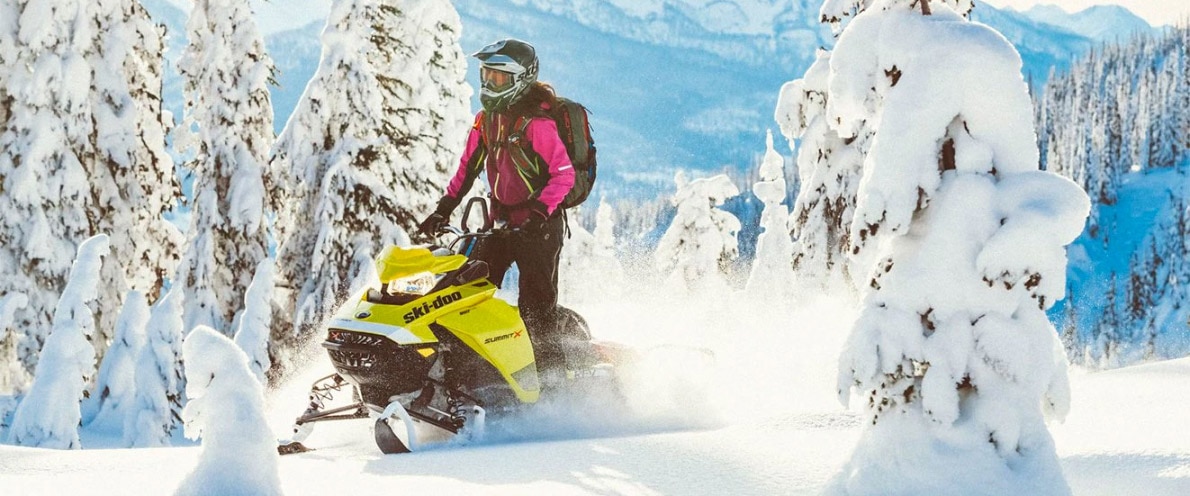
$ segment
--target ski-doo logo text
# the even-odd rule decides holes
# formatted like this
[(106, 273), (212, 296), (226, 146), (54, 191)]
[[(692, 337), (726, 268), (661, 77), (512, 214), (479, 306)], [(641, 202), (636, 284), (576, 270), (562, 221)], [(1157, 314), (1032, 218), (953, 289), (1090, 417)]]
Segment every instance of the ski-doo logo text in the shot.
[(484, 341), (484, 344), (490, 344), (512, 338), (519, 338), (522, 332), (518, 331), (516, 332), (507, 334), (488, 338)]
[(405, 323), (411, 323), (416, 320), (429, 314), (432, 310), (436, 310), (462, 299), (461, 292), (455, 292), (448, 295), (440, 295), (433, 300), (422, 304), (413, 308), (410, 312), (404, 314), (403, 318)]

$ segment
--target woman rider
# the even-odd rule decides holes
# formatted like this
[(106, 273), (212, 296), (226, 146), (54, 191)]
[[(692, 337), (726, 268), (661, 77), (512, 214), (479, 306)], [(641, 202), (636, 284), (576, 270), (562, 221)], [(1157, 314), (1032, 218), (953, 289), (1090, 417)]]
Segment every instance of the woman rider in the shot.
[[(538, 63), (534, 48), (521, 40), (507, 39), (486, 46), (474, 55), (480, 62), (482, 110), (477, 114), (458, 168), (434, 212), (419, 227), (423, 233), (432, 233), (444, 225), (481, 172), (486, 170), (491, 193), (493, 219), (520, 230), (517, 236), (491, 237), (477, 256), (488, 263), (491, 280), (500, 285), (511, 263), (517, 263), (520, 273), (518, 305), (533, 343), (537, 369), (544, 388), (556, 388), (565, 378), (565, 364), (559, 339), (556, 313), (559, 257), (563, 240), (564, 223), (559, 205), (574, 184), (574, 170), (555, 123), (545, 112), (557, 106), (556, 96), (549, 85), (537, 81)], [(532, 160), (532, 167), (518, 166)]]

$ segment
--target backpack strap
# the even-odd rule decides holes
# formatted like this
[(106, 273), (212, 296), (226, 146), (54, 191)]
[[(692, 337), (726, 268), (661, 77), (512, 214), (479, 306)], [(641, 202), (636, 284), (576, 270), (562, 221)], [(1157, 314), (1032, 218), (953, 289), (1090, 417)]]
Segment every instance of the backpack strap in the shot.
[(533, 148), (528, 138), (528, 129), (533, 117), (521, 116), (516, 121), (506, 141), (506, 149), (520, 177), (525, 183), (534, 197), (548, 180), (548, 172), (543, 165), (543, 161)]
[(502, 153), (507, 153), (519, 177), (525, 184), (533, 196), (548, 182), (548, 174), (539, 155), (533, 150), (528, 138), (528, 129), (534, 116), (519, 116), (510, 125), (506, 116), (494, 113), (485, 113), (483, 118), (479, 121), (483, 144), (486, 145), (488, 155), (497, 156)]

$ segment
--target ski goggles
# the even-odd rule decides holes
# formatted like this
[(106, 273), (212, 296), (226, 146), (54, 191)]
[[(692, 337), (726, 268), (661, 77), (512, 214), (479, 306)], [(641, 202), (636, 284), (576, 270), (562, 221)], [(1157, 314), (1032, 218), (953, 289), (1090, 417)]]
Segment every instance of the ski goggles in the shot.
[(482, 87), (487, 90), (497, 93), (501, 93), (510, 89), (514, 86), (516, 79), (516, 75), (510, 72), (498, 69), (487, 67), (486, 64), (480, 70), (480, 76)]

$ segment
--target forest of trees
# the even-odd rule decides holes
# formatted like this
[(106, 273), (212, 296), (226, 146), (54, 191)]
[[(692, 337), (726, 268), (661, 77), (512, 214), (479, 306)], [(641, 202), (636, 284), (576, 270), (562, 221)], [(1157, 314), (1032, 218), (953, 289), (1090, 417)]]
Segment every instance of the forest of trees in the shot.
[[(466, 83), (458, 14), (447, 0), (337, 2), (322, 39), (327, 49), (322, 71), (307, 88), (302, 107), (278, 139), (273, 130), (270, 88), (276, 74), (247, 0), (196, 1), (186, 26), (187, 43), (178, 67), (185, 84), (185, 108), (178, 127), (162, 105), (163, 26), (155, 24), (139, 1), (5, 0), (0, 3), (0, 373), (0, 429), (14, 442), (35, 446), (78, 447), (77, 425), (98, 420), (124, 427), (127, 446), (165, 445), (182, 424), (186, 376), (181, 343), (194, 328), (207, 327), (235, 340), (248, 356), (253, 373), (276, 377), (285, 358), (319, 330), (318, 321), (368, 281), (374, 255), (389, 244), (409, 242), (405, 232), (430, 208), (455, 159), (454, 140), (467, 127), (470, 90)], [(166, 219), (166, 213), (190, 219), (184, 234)], [(178, 177), (183, 171), (191, 181), (187, 196), (182, 198)], [(84, 396), (94, 396), (91, 411), (79, 410)]]
[[(1055, 311), (1073, 360), (1100, 366), (1117, 366), (1145, 359), (1183, 356), (1190, 351), (1190, 265), (1185, 254), (1190, 253), (1190, 211), (1190, 163), (1190, 25), (1163, 30), (1155, 36), (1139, 36), (1096, 49), (1064, 73), (1052, 75), (1044, 89), (1034, 96), (1042, 168), (1073, 179), (1090, 194), (1094, 206), (1080, 244), (1095, 261), (1095, 267), (1078, 267), (1084, 280)], [(1151, 189), (1153, 218), (1143, 219), (1141, 204), (1120, 205), (1122, 191), (1127, 183), (1137, 183), (1146, 177), (1158, 178)]]

